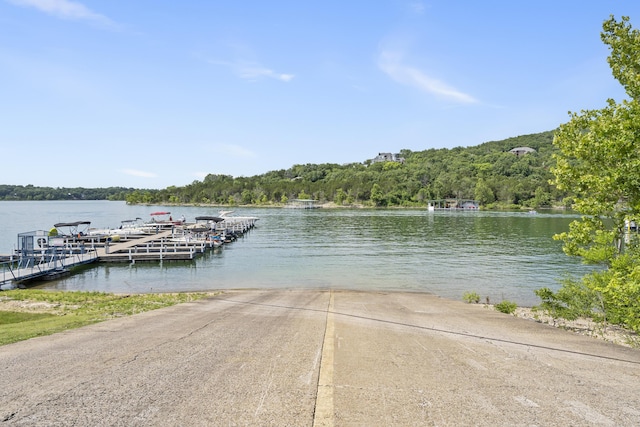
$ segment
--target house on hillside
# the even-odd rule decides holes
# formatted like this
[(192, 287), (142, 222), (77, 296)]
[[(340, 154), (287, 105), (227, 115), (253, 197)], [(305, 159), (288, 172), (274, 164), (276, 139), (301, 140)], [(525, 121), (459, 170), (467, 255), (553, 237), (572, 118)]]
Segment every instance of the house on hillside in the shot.
[(383, 153), (378, 153), (378, 154), (375, 158), (371, 160), (371, 163), (384, 162), (395, 162), (404, 163), (404, 158), (399, 155), (401, 154)]
[(528, 147), (518, 147), (511, 149), (509, 152), (519, 157), (527, 154), (536, 152), (536, 150), (532, 148)]

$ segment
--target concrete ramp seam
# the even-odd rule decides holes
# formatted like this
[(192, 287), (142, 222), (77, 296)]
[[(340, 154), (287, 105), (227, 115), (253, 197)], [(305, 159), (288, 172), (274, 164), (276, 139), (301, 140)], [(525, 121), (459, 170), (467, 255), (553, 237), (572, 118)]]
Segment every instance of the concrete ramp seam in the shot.
[(334, 353), (335, 327), (333, 310), (334, 306), (334, 295), (331, 290), (327, 313), (325, 333), (322, 349), (315, 408), (313, 426), (316, 427), (330, 427), (334, 426), (334, 407), (333, 396), (334, 386), (333, 382), (334, 366)]

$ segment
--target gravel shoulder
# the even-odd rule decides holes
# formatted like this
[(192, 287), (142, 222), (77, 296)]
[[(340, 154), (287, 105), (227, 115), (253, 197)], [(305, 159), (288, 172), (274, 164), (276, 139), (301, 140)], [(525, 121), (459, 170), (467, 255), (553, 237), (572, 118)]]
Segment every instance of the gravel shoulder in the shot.
[(640, 348), (640, 336), (635, 332), (613, 325), (596, 323), (592, 319), (586, 318), (579, 318), (575, 320), (557, 319), (545, 314), (541, 311), (530, 308), (522, 307), (518, 307), (513, 315), (516, 317), (559, 328), (567, 331), (627, 347), (634, 348)]

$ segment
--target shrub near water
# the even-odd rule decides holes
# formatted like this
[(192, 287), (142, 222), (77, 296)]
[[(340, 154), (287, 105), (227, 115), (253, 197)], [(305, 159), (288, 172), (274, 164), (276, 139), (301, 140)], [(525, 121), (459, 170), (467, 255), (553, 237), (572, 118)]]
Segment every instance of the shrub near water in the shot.
[(480, 299), (480, 295), (478, 293), (474, 292), (465, 292), (463, 296), (463, 300), (468, 303), (479, 303)]
[(497, 311), (507, 314), (512, 314), (516, 311), (517, 307), (517, 303), (505, 300), (494, 306)]
[(0, 293), (0, 345), (16, 342), (38, 336), (42, 336), (110, 319), (143, 312), (203, 298), (209, 294), (200, 293), (150, 294), (120, 295), (97, 292), (56, 292), (40, 290), (13, 290)]

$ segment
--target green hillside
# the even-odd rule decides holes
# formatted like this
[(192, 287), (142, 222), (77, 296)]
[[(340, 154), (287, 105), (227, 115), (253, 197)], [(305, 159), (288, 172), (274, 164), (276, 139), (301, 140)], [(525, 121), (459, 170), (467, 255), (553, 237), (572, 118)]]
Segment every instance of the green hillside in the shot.
[[(349, 164), (317, 164), (295, 165), (286, 170), (278, 170), (251, 177), (239, 177), (211, 174), (204, 179), (183, 187), (171, 187), (157, 191), (135, 191), (125, 198), (130, 203), (190, 203), (230, 205), (262, 205), (279, 204), (293, 198), (311, 198), (323, 203), (333, 202), (337, 205), (392, 206), (417, 207), (426, 205), (429, 199), (468, 198), (477, 200), (485, 207), (539, 207), (562, 203), (566, 195), (555, 190), (548, 182), (552, 177), (549, 168), (553, 161), (553, 130), (541, 133), (515, 137), (500, 141), (490, 141), (474, 147), (417, 151), (403, 150), (397, 154), (401, 161), (376, 162), (371, 159)], [(531, 148), (536, 151), (519, 157), (508, 150), (523, 146)]]
[[(105, 188), (60, 188), (6, 185), (0, 185), (0, 200), (125, 200), (129, 203), (245, 205), (278, 205), (294, 198), (311, 198), (323, 203), (333, 203), (339, 206), (389, 206), (416, 207), (425, 206), (431, 199), (461, 198), (478, 200), (485, 208), (539, 207), (562, 204), (567, 194), (558, 191), (548, 183), (552, 176), (548, 168), (553, 162), (553, 131), (540, 133), (487, 142), (476, 146), (418, 151), (403, 150), (392, 155), (401, 161), (375, 161), (376, 153), (358, 163), (342, 164), (317, 164), (295, 165), (288, 169), (271, 171), (261, 175), (249, 177), (209, 174), (202, 180), (180, 187), (173, 186), (160, 190), (151, 190), (115, 187)], [(536, 151), (519, 156), (508, 151), (517, 147), (529, 147)]]

